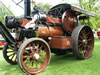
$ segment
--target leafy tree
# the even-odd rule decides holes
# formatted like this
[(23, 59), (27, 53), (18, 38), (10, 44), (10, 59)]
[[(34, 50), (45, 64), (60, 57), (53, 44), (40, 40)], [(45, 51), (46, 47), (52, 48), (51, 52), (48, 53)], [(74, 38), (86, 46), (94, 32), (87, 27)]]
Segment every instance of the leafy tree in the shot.
[(10, 12), (10, 7), (7, 8), (0, 0), (0, 22), (1, 20), (4, 24), (4, 16), (8, 16), (6, 15), (12, 16), (13, 14), (11, 10)]
[(41, 7), (47, 14), (48, 10), (53, 6), (47, 3), (45, 4), (46, 3), (41, 3)]
[(100, 1), (98, 0), (79, 0), (79, 6), (84, 9), (95, 13), (96, 14), (96, 18), (90, 17), (90, 25), (93, 29), (97, 29), (97, 27), (100, 27), (100, 15), (98, 11), (100, 10), (100, 5), (95, 5)]

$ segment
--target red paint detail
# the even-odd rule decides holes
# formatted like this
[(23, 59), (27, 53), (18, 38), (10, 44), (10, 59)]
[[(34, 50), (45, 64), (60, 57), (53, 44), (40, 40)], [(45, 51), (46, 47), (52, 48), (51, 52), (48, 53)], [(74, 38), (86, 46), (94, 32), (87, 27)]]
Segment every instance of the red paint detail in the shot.
[(30, 24), (34, 24), (32, 21)]
[(97, 35), (100, 36), (100, 32), (97, 32)]
[(54, 23), (61, 23), (63, 21), (59, 18), (49, 17), (47, 17), (47, 22)]
[(35, 23), (33, 22), (29, 22), (29, 26), (32, 26), (30, 25)]
[(5, 45), (5, 42), (1, 42), (0, 45), (1, 46)]

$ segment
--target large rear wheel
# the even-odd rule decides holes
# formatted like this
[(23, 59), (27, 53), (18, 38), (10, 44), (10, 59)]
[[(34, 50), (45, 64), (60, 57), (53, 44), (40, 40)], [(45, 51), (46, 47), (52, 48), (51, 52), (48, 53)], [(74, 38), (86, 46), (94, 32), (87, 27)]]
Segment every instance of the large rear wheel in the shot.
[(81, 26), (77, 26), (74, 30), (72, 34), (73, 50), (73, 52), (77, 57), (78, 58), (85, 59), (90, 57), (92, 54), (94, 46), (94, 38), (92, 30), (89, 26), (83, 25), (79, 25)]
[(43, 39), (37, 38), (33, 38), (26, 40), (20, 47), (18, 51), (18, 64), (19, 66), (22, 70), (23, 71), (28, 74), (36, 74), (43, 71), (47, 66), (49, 64), (50, 58), (50, 49), (48, 45)]

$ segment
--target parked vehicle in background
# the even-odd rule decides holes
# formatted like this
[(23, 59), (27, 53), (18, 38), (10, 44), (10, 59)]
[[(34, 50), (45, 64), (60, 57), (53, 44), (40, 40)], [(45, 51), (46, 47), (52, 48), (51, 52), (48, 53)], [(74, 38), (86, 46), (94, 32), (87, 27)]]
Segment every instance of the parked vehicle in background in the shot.
[(5, 45), (5, 41), (3, 37), (0, 35), (0, 50), (2, 50), (4, 45)]
[(98, 38), (97, 31), (93, 29), (92, 32), (93, 30), (94, 38)]
[(100, 40), (100, 32), (97, 32), (97, 35)]
[(5, 45), (5, 41), (3, 37), (2, 36), (1, 34), (0, 36), (0, 49), (3, 48), (1, 46), (4, 46)]
[(93, 31), (94, 33), (97, 37), (98, 38), (100, 39), (100, 28), (97, 28), (97, 31)]
[[(2, 49), (5, 44), (6, 41), (5, 40), (0, 33), (0, 49)], [(11, 34), (15, 39), (15, 33), (11, 33)]]

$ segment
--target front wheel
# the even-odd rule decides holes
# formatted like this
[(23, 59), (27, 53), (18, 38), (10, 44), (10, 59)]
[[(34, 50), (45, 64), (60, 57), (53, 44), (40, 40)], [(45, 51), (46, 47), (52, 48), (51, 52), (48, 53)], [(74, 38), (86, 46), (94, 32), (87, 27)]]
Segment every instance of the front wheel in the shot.
[(81, 26), (77, 26), (74, 30), (72, 34), (73, 50), (73, 52), (77, 58), (85, 59), (90, 57), (92, 54), (94, 46), (94, 38), (92, 30), (89, 26), (83, 25), (79, 25)]
[(18, 64), (19, 66), (22, 70), (23, 71), (28, 74), (36, 74), (43, 71), (47, 66), (49, 64), (50, 58), (50, 49), (47, 43), (47, 42), (42, 39), (38, 38), (32, 38), (27, 40), (20, 46), (20, 47), (18, 51)]

